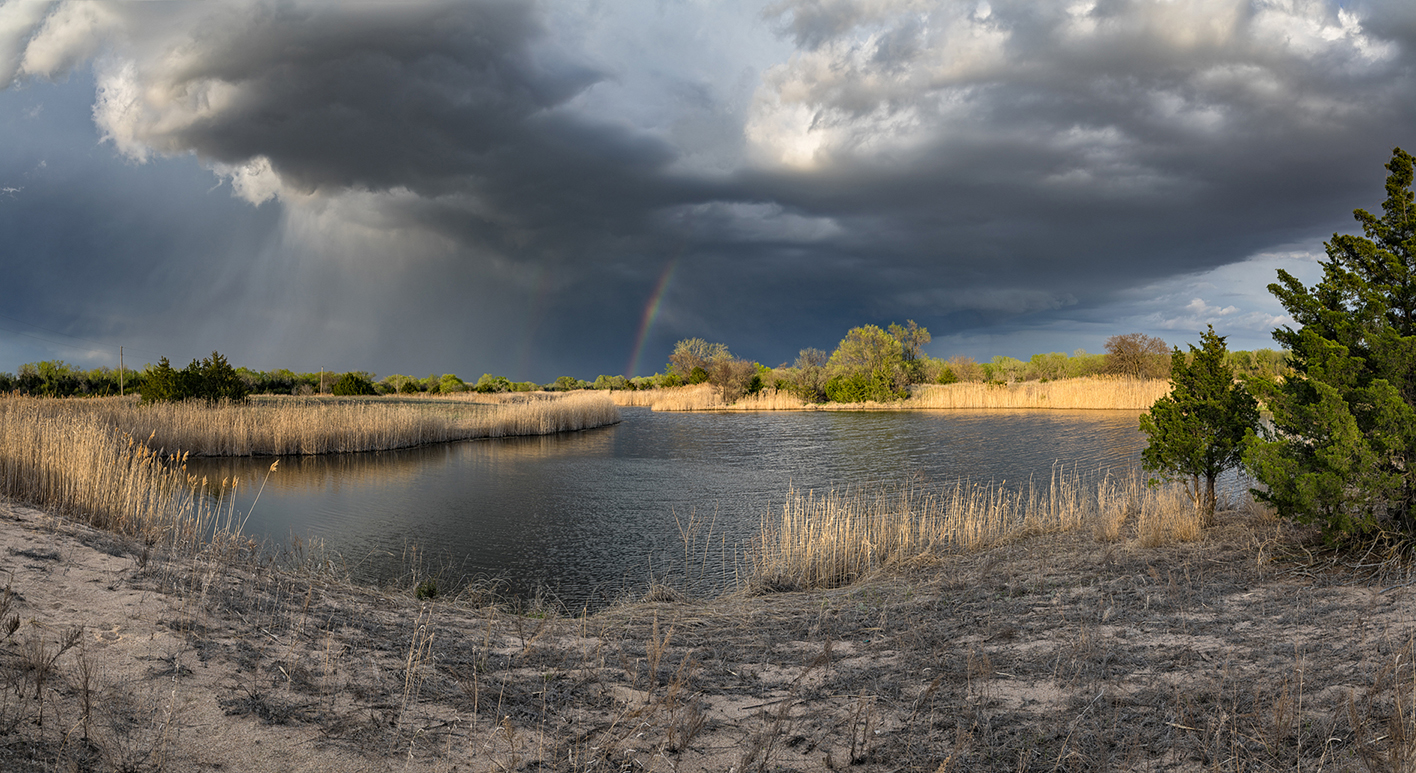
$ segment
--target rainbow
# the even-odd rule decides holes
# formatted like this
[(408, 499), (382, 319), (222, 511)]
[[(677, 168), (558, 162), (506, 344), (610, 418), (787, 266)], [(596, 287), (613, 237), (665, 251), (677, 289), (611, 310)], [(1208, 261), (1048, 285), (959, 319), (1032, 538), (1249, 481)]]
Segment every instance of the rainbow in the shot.
[(646, 338), (659, 312), (662, 300), (677, 265), (677, 257), (669, 261), (659, 279), (647, 303), (643, 313), (637, 337), (628, 366), (625, 372), (626, 377), (631, 378), (635, 377)]

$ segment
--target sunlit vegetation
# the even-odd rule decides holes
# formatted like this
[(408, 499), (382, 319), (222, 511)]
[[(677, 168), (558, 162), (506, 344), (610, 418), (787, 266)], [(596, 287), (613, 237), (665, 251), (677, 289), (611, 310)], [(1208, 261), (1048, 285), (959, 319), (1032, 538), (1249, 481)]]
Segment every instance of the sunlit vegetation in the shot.
[(1200, 514), (1179, 487), (1145, 486), (1136, 476), (1082, 475), (1057, 472), (1047, 485), (1023, 489), (959, 482), (938, 491), (907, 486), (888, 490), (853, 489), (818, 492), (790, 491), (779, 517), (764, 518), (752, 557), (752, 585), (759, 590), (793, 590), (837, 587), (851, 583), (876, 570), (934, 561), (947, 551), (978, 550), (1020, 536), (1090, 529), (1099, 541), (1116, 541), (1128, 520), (1134, 523), (1141, 542), (1149, 548), (1200, 537)]
[(133, 401), (116, 398), (88, 401), (56, 400), (10, 397), (0, 399), (0, 495), (92, 524), (103, 529), (141, 538), (145, 544), (163, 549), (190, 548), (210, 537), (218, 526), (230, 526), (229, 517), (223, 521), (222, 504), (198, 493), (199, 481), (189, 480), (182, 469), (183, 455), (158, 452), (92, 410), (75, 410), (76, 406), (96, 407), (106, 403), (133, 406)]
[(233, 456), (335, 453), (393, 449), (454, 440), (557, 433), (607, 425), (620, 420), (617, 408), (604, 395), (581, 393), (543, 400), (486, 404), (469, 401), (408, 403), (376, 400), (267, 399), (213, 404), (198, 402), (140, 404), (131, 398), (103, 398), (87, 400), (50, 400), (13, 396), (0, 399), (4, 411), (23, 410), (59, 421), (76, 415), (145, 441), (153, 448), (196, 455)]
[(916, 387), (909, 402), (910, 407), (947, 409), (1022, 409), (1043, 408), (1077, 410), (1086, 409), (1138, 410), (1147, 408), (1169, 391), (1169, 382), (1162, 380), (1143, 380), (1106, 376), (1095, 376), (1047, 381), (1023, 381), (1011, 383), (985, 382), (962, 382), (943, 385), (923, 385)]

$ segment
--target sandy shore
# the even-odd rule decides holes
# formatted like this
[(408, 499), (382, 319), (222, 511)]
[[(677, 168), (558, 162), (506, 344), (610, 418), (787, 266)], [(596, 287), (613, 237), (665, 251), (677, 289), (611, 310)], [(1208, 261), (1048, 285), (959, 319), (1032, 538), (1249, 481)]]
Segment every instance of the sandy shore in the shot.
[(1416, 587), (1402, 585), (1399, 571), (1313, 559), (1306, 532), (1230, 514), (1200, 542), (1145, 550), (1133, 539), (1105, 545), (1082, 533), (1034, 537), (828, 591), (628, 604), (582, 618), (534, 608), (518, 613), (466, 601), (419, 601), (410, 593), (377, 593), (313, 575), (261, 569), (235, 553), (171, 561), (111, 535), (15, 505), (0, 503), (0, 574), (14, 592), (0, 620), (19, 624), (0, 644), (0, 770), (174, 770), (178, 771), (545, 770), (1123, 770), (1404, 769), (1416, 758)]

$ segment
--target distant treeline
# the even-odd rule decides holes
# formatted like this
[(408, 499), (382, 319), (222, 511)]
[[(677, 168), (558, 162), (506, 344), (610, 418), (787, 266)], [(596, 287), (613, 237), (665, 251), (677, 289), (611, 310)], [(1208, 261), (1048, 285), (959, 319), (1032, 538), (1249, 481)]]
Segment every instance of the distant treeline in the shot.
[[(832, 353), (804, 348), (794, 362), (772, 367), (734, 357), (723, 344), (688, 338), (677, 343), (663, 372), (639, 378), (603, 374), (591, 381), (564, 375), (549, 383), (517, 382), (487, 373), (471, 383), (451, 373), (418, 377), (396, 374), (379, 379), (368, 371), (298, 373), (287, 369), (264, 371), (230, 367), (218, 352), (177, 371), (163, 359), (159, 364), (122, 372), (106, 367), (85, 370), (59, 360), (22, 364), (17, 375), (0, 371), (0, 392), (53, 397), (141, 394), (148, 400), (239, 397), (249, 394), (309, 395), (444, 394), (472, 391), (486, 393), (604, 389), (629, 390), (660, 388), (708, 382), (719, 388), (727, 401), (771, 387), (814, 402), (852, 402), (891, 399), (903, 395), (910, 384), (968, 382), (1013, 383), (1111, 374), (1142, 378), (1169, 378), (1170, 347), (1160, 339), (1139, 334), (1112, 336), (1103, 353), (1038, 353), (1026, 361), (1001, 355), (983, 363), (966, 356), (935, 358), (920, 351), (931, 339), (929, 332), (912, 321), (883, 329), (873, 325), (853, 328)], [(1227, 352), (1230, 363), (1239, 376), (1279, 377), (1288, 373), (1287, 352), (1268, 349)]]

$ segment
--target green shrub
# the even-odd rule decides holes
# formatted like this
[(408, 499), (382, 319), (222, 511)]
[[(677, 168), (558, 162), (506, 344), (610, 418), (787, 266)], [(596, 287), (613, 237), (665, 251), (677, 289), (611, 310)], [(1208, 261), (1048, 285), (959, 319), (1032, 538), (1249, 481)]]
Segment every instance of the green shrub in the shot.
[(372, 382), (365, 374), (357, 372), (346, 372), (340, 377), (331, 388), (332, 394), (339, 396), (353, 396), (374, 395), (376, 391)]
[(892, 380), (884, 374), (877, 374), (874, 378), (868, 373), (839, 374), (827, 380), (824, 390), (829, 401), (841, 403), (850, 403), (872, 401), (884, 402), (902, 398), (903, 394), (894, 390)]

